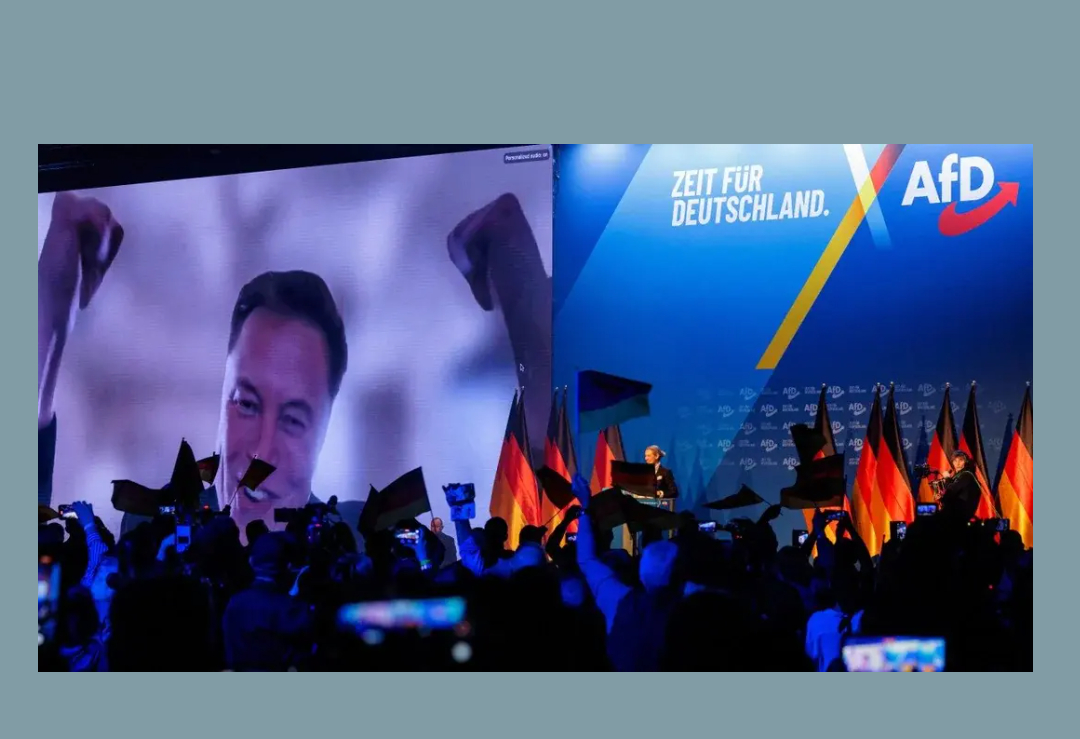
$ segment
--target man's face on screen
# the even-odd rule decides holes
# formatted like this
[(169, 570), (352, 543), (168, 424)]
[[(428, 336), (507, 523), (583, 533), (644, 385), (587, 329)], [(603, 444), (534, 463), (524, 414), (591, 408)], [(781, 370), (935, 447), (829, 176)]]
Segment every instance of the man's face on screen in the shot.
[(318, 456), (324, 439), (332, 404), (329, 392), (327, 343), (322, 333), (310, 323), (258, 309), (248, 317), (226, 362), (221, 423), (223, 443), (223, 487), (218, 494), (223, 504), (229, 500), (254, 456), (277, 468), (257, 491), (241, 490), (233, 500), (232, 516), (242, 528), (256, 518), (272, 524), (274, 508), (301, 507), (307, 503)]

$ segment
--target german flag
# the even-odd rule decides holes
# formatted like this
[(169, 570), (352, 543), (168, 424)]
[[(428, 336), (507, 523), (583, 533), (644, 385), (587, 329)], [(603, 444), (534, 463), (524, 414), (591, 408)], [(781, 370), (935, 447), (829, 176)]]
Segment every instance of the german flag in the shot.
[(509, 531), (508, 547), (512, 550), (517, 550), (521, 530), (527, 525), (541, 526), (538, 488), (530, 456), (523, 393), (515, 395), (509, 415), (491, 497), (489, 512), (492, 517), (500, 517), (506, 521)]
[[(925, 462), (928, 467), (933, 470), (943, 471), (951, 469), (951, 457), (957, 447), (957, 442), (955, 426), (951, 405), (950, 386), (947, 383), (934, 435), (930, 443), (929, 451)], [(918, 498), (919, 503), (931, 503), (935, 502), (934, 492), (930, 485), (930, 480), (924, 476), (919, 485)]]
[[(568, 481), (572, 481), (577, 472), (577, 461), (568, 418), (566, 393), (565, 388), (561, 396), (557, 391), (553, 396), (544, 449), (544, 465)], [(565, 517), (566, 509), (556, 506), (548, 495), (544, 494), (541, 501), (541, 522), (551, 531), (558, 526)], [(570, 525), (570, 529), (576, 529), (576, 521)]]
[(1003, 473), (998, 485), (998, 496), (1003, 516), (1009, 520), (1011, 528), (1020, 534), (1026, 548), (1033, 548), (1033, 408), (1030, 384), (1026, 390), (1021, 410), (1010, 446)]
[[(814, 427), (814, 431), (825, 440), (825, 445), (814, 455), (813, 460), (818, 460), (837, 454), (832, 424), (828, 409), (827, 386), (823, 384), (820, 393)], [(803, 509), (807, 530), (812, 530), (815, 509)], [(835, 542), (836, 533), (834, 525), (826, 528), (825, 535), (829, 541)], [(845, 495), (842, 508), (850, 513), (850, 505)], [(812, 554), (812, 556), (816, 556), (816, 545)], [(825, 510), (836, 510), (835, 508)]]
[(888, 538), (891, 521), (913, 522), (914, 518), (914, 500), (908, 470), (908, 466), (898, 419), (895, 402), (895, 388), (890, 386), (882, 431), (882, 438), (877, 453), (877, 482), (886, 517), (886, 521), (879, 532)]
[(636, 418), (650, 415), (649, 396), (652, 388), (650, 384), (592, 370), (577, 373), (577, 392), (578, 432), (605, 429)]
[(197, 507), (204, 485), (200, 469), (191, 447), (186, 440), (182, 439), (167, 492), (165, 496), (173, 504), (178, 504), (192, 509)]
[(211, 456), (197, 461), (197, 463), (203, 483), (214, 484), (220, 464), (220, 455), (216, 453)]
[[(431, 511), (430, 505), (422, 468), (416, 468), (400, 477), (378, 493), (374, 502), (376, 503), (374, 531), (390, 530), (403, 520), (417, 519), (422, 515)], [(372, 504), (370, 494), (366, 505)]]
[(616, 425), (604, 429), (598, 436), (590, 487), (593, 495), (607, 488), (613, 487), (613, 481), (611, 475), (611, 461), (626, 461), (624, 447), (620, 427)]
[(981, 519), (997, 518), (997, 508), (992, 495), (978, 416), (976, 397), (976, 385), (973, 381), (970, 391), (962, 429), (962, 433), (959, 443), (959, 449), (967, 453), (974, 463), (975, 467), (974, 471), (981, 490), (980, 501), (974, 517)]
[(882, 429), (880, 387), (878, 385), (868, 422), (866, 435), (862, 444), (856, 476), (851, 495), (853, 520), (856, 531), (867, 547), (871, 556), (875, 556), (880, 553), (882, 541), (878, 528), (882, 515), (874, 516), (875, 491), (877, 487), (877, 452), (883, 434)]
[[(590, 485), (591, 493), (595, 496), (603, 490), (614, 487), (611, 471), (611, 461), (626, 461), (621, 429), (617, 424), (604, 429), (598, 436)], [(622, 526), (621, 533), (616, 531), (616, 539), (615, 546), (622, 548), (629, 552), (633, 550), (628, 527)]]

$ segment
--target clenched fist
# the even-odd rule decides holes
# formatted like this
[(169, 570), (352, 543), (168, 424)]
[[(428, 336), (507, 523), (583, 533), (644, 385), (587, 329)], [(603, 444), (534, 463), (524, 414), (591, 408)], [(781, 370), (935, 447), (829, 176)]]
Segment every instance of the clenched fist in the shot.
[(70, 193), (59, 193), (54, 198), (50, 223), (38, 264), (38, 306), (39, 344), (38, 381), (39, 385), (38, 424), (41, 429), (51, 423), (53, 416), (53, 399), (64, 347), (79, 310), (87, 307), (103, 281), (105, 274), (116, 257), (123, 238), (123, 229), (114, 219), (109, 208), (97, 199), (80, 197)]
[(78, 296), (78, 309), (84, 309), (88, 306), (117, 254), (123, 238), (123, 228), (114, 219), (108, 206), (96, 199), (80, 197), (70, 193), (58, 193), (54, 199), (50, 224), (39, 260), (39, 302), (58, 331), (70, 327), (76, 312), (74, 299)]

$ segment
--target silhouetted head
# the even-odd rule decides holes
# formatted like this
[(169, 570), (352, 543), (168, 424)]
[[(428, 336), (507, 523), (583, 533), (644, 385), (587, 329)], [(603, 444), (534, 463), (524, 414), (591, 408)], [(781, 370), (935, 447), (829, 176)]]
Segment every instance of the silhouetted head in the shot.
[(509, 532), (507, 522), (503, 519), (499, 517), (492, 517), (484, 524), (485, 538), (486, 545), (491, 549), (496, 550), (503, 549), (509, 537)]
[(269, 532), (268, 524), (261, 519), (256, 519), (247, 523), (245, 530), (246, 541), (249, 546), (254, 545), (261, 536)]
[(648, 590), (659, 590), (673, 585), (676, 562), (678, 554), (678, 548), (673, 542), (661, 540), (648, 545), (643, 552), (639, 567), (639, 574), (642, 585)]
[(528, 525), (522, 528), (518, 541), (522, 544), (526, 543), (541, 544), (546, 531), (544, 527)]

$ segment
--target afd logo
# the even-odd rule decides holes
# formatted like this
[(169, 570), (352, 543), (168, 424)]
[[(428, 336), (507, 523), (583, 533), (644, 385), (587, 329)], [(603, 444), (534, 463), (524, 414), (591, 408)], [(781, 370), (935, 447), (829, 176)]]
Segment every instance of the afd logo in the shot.
[(717, 447), (721, 449), (725, 452), (729, 451), (733, 448), (733, 444), (731, 440), (723, 439), (718, 442)]
[(834, 434), (838, 434), (844, 431), (845, 427), (841, 422), (837, 421), (832, 421), (832, 430)]
[(798, 425), (796, 421), (787, 421), (783, 424), (782, 429), (786, 431), (791, 429), (794, 425)]
[(813, 403), (811, 404), (806, 404), (803, 411), (812, 415), (816, 415), (818, 411), (818, 403)]
[(751, 435), (757, 430), (753, 423), (747, 422), (742, 425), (741, 430), (745, 435)]
[(762, 449), (766, 452), (771, 452), (775, 451), (778, 447), (777, 443), (771, 439), (763, 439), (760, 445)]
[[(930, 204), (948, 204), (938, 218), (938, 230), (943, 236), (952, 237), (963, 235), (985, 224), (999, 213), (1009, 204), (1016, 205), (1019, 191), (1019, 182), (999, 182), (997, 191), (988, 199), (994, 189), (995, 173), (989, 161), (982, 157), (961, 157), (953, 152), (943, 159), (936, 177), (928, 161), (918, 161), (914, 164), (901, 205), (910, 206), (918, 199), (923, 199)], [(984, 202), (958, 213), (957, 202), (964, 203)], [(959, 185), (954, 199), (954, 183)]]
[(854, 416), (860, 416), (866, 413), (868, 408), (862, 403), (857, 402), (849, 404), (848, 409)]
[(854, 438), (849, 441), (849, 445), (851, 446), (853, 450), (857, 452), (861, 452), (864, 444), (864, 438)]
[(800, 391), (795, 387), (786, 387), (783, 391), (783, 395), (787, 400), (792, 400), (800, 396)]
[(778, 413), (778, 409), (774, 405), (768, 404), (761, 407), (761, 412), (766, 418), (770, 418)]
[(931, 397), (937, 392), (937, 388), (931, 383), (923, 383), (918, 386), (917, 391), (924, 397)]
[(721, 405), (717, 411), (723, 418), (727, 418), (732, 416), (736, 411), (729, 405)]
[(756, 461), (752, 458), (745, 457), (740, 460), (740, 466), (745, 470), (749, 470), (754, 469), (757, 465)]
[(900, 415), (906, 415), (912, 412), (913, 408), (910, 403), (904, 401), (896, 403), (896, 408)]
[(936, 431), (936, 422), (928, 420), (923, 423), (922, 428), (928, 433), (932, 433)]
[(958, 414), (960, 410), (960, 408), (959, 404), (955, 402), (951, 402), (950, 404), (951, 410), (954, 415)]
[(740, 390), (739, 396), (746, 400), (751, 400), (757, 397), (757, 392), (751, 388), (745, 387)]
[(906, 451), (910, 450), (913, 446), (911, 441), (909, 439), (905, 438), (902, 443), (902, 448)]
[(789, 471), (793, 471), (797, 468), (799, 464), (799, 460), (794, 457), (786, 457), (782, 462), (783, 466), (785, 466)]
[(835, 400), (839, 398), (845, 394), (844, 389), (839, 386), (830, 386), (827, 391), (830, 397)]

